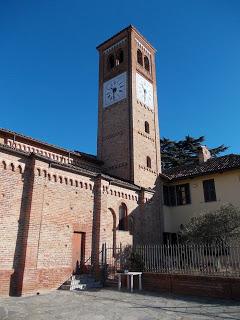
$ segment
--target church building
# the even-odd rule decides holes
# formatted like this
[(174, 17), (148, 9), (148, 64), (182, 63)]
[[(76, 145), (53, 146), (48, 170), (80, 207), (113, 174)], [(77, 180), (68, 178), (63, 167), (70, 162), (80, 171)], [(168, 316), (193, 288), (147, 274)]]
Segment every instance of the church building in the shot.
[(162, 197), (160, 177), (161, 171), (160, 146), (156, 84), (155, 49), (133, 26), (129, 26), (97, 47), (99, 54), (99, 84), (97, 156), (69, 150), (34, 139), (21, 134), (4, 129), (0, 129), (0, 232), (1, 236), (0, 247), (0, 295), (17, 295), (34, 293), (57, 288), (76, 271), (76, 265), (82, 266), (91, 258), (97, 262), (102, 243), (107, 243), (114, 247), (119, 244), (144, 244), (161, 243), (163, 231)]

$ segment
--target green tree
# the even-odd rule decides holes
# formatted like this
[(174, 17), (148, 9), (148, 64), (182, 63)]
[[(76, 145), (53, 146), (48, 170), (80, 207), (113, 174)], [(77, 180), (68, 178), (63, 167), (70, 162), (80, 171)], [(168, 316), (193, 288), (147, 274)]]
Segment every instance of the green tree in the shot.
[[(205, 137), (201, 136), (197, 138), (192, 137), (188, 135), (182, 140), (176, 141), (165, 138), (161, 138), (161, 147), (162, 165), (163, 169), (166, 169), (178, 166), (185, 165), (193, 165), (198, 163), (198, 156), (199, 148), (203, 145), (205, 141)], [(224, 144), (219, 146), (208, 150), (211, 152), (212, 157), (217, 157), (221, 153), (229, 149)]]
[(180, 234), (182, 239), (184, 243), (213, 244), (225, 244), (234, 239), (240, 239), (240, 209), (236, 207), (231, 204), (226, 205), (222, 206), (217, 210), (204, 213), (197, 217), (193, 217), (188, 223), (181, 228)]

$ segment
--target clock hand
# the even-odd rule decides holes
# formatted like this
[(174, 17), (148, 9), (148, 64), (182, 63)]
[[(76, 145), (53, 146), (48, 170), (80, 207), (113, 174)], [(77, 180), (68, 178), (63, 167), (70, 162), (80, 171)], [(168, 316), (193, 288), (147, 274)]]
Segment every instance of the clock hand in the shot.
[(146, 94), (147, 92), (145, 88), (144, 89), (144, 103), (146, 99)]

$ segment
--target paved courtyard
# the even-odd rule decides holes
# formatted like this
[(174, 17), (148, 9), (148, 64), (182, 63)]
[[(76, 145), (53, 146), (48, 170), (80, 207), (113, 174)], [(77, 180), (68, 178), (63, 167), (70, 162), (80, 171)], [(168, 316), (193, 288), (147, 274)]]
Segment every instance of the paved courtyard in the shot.
[(40, 295), (16, 298), (8, 298), (0, 299), (0, 320), (57, 320), (55, 319), (76, 320), (81, 319), (85, 320), (117, 320), (122, 319), (126, 320), (131, 319), (143, 320), (164, 319), (164, 320), (181, 319), (218, 319), (240, 319), (240, 302), (235, 302), (219, 300), (213, 300), (170, 296), (145, 293), (135, 293), (121, 292), (111, 289), (104, 289), (97, 291), (74, 292), (64, 291), (57, 291)]

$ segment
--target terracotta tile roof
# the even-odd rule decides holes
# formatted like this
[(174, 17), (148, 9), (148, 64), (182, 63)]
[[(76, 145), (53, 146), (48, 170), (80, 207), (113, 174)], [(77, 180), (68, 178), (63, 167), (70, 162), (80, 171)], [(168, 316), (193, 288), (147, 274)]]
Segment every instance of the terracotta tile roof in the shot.
[(31, 142), (34, 142), (43, 146), (44, 146), (56, 149), (57, 151), (64, 152), (68, 154), (74, 155), (78, 157), (80, 157), (88, 161), (90, 161), (94, 162), (99, 165), (102, 165), (103, 163), (102, 161), (98, 160), (96, 156), (82, 152), (78, 151), (74, 151), (57, 146), (53, 144), (48, 143), (19, 133), (7, 129), (1, 128), (0, 129), (0, 133), (2, 133), (11, 134), (11, 135), (25, 139)]
[[(99, 170), (93, 168), (89, 169), (82, 164), (77, 166), (72, 164), (67, 164), (61, 163), (43, 155), (37, 154), (33, 152), (29, 152), (17, 149), (7, 145), (3, 144), (0, 143), (0, 151), (2, 150), (15, 154), (22, 155), (28, 157), (34, 157), (41, 160), (51, 164), (51, 168), (52, 167), (68, 171), (79, 174), (81, 174), (94, 177), (101, 176), (105, 179), (110, 180), (108, 181), (112, 184), (121, 186), (130, 189), (139, 191), (141, 188), (130, 181), (126, 180), (104, 173), (104, 171), (99, 168)], [(152, 191), (152, 188), (151, 190), (148, 191)]]
[(203, 163), (201, 163), (197, 165), (191, 165), (179, 166), (174, 168), (163, 170), (163, 173), (168, 179), (173, 180), (178, 180), (199, 176), (215, 173), (219, 173), (230, 170), (236, 169), (240, 169), (240, 155), (236, 154), (228, 154), (230, 155), (221, 156), (223, 157), (212, 158)]

